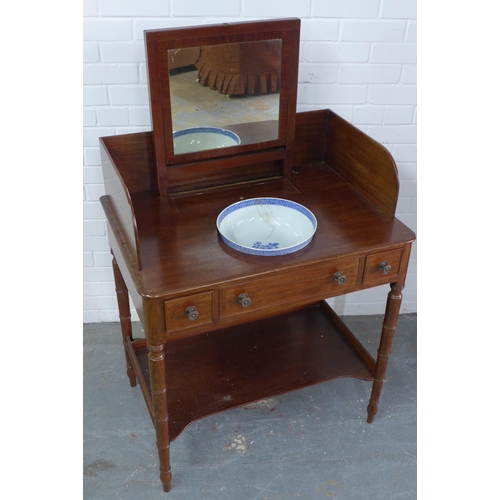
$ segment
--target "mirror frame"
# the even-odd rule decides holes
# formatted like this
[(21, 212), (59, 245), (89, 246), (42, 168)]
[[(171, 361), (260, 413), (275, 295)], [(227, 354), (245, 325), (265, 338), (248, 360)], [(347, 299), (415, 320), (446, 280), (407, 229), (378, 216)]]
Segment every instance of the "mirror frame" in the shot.
[[(293, 18), (266, 21), (230, 23), (144, 31), (149, 85), (150, 107), (154, 148), (157, 172), (165, 167), (240, 154), (279, 148), (288, 149), (289, 153), (284, 152), (283, 159), (291, 156), (291, 146), (294, 137), (297, 91), (299, 42), (300, 38), (300, 19)], [(174, 49), (231, 43), (259, 41), (277, 39), (282, 40), (281, 63), (281, 77), (279, 115), (279, 130), (277, 139), (253, 144), (246, 144), (224, 148), (174, 155), (168, 59), (168, 50)]]

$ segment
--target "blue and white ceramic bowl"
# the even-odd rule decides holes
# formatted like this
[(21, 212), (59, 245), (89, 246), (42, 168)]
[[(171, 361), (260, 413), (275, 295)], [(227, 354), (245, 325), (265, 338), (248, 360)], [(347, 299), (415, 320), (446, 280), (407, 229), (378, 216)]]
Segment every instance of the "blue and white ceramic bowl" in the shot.
[(217, 219), (217, 228), (222, 239), (227, 245), (234, 249), (248, 254), (266, 256), (278, 256), (298, 251), (310, 243), (315, 233), (317, 226), (316, 218), (310, 210), (299, 204), (285, 199), (265, 197), (249, 199), (238, 202), (227, 207), (219, 215)]
[(174, 148), (174, 154), (180, 154), (213, 149), (221, 148), (238, 145), (241, 143), (239, 136), (231, 131), (215, 127), (194, 127), (173, 132)]

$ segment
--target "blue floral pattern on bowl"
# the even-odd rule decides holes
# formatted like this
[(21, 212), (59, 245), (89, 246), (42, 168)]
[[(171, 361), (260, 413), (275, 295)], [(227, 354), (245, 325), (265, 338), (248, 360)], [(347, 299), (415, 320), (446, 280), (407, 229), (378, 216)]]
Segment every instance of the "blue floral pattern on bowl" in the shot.
[(279, 248), (279, 243), (270, 243), (264, 244), (259, 241), (256, 241), (252, 246), (252, 248), (259, 249), (267, 249), (265, 250), (275, 249)]

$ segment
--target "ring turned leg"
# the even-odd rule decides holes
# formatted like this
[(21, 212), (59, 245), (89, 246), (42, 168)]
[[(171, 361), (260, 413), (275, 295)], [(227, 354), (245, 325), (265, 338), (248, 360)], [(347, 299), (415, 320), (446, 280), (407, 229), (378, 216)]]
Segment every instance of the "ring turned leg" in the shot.
[(148, 344), (151, 385), (151, 391), (153, 406), (153, 417), (156, 433), (160, 467), (160, 479), (163, 485), (163, 490), (166, 492), (170, 491), (172, 476), (170, 465), (168, 416), (165, 365), (165, 358), (163, 345), (154, 346)]
[(390, 354), (400, 308), (402, 300), (402, 295), (403, 285), (399, 286), (395, 283), (391, 283), (391, 290), (388, 295), (380, 343), (378, 353), (375, 377), (372, 388), (371, 395), (367, 409), (368, 413), (367, 423), (372, 423), (375, 416), (378, 410), (378, 403), (382, 388)]
[(132, 340), (132, 333), (131, 316), (128, 290), (115, 258), (113, 254), (112, 265), (118, 304), (120, 322), (127, 369), (127, 373), (131, 386), (135, 387), (137, 382), (135, 373), (127, 349), (127, 341), (128, 339)]

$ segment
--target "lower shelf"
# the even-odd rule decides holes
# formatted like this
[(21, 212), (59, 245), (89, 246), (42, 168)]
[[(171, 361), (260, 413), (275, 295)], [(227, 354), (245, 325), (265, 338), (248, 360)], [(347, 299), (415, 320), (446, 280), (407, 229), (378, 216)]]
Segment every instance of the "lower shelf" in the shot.
[[(319, 305), (283, 315), (168, 343), (165, 349), (170, 441), (175, 439), (189, 423), (208, 415), (340, 377), (351, 377), (374, 381), (373, 360), (366, 362), (367, 353), (360, 353), (354, 338), (336, 317)], [(134, 351), (148, 387), (149, 380), (148, 354), (147, 347)]]

